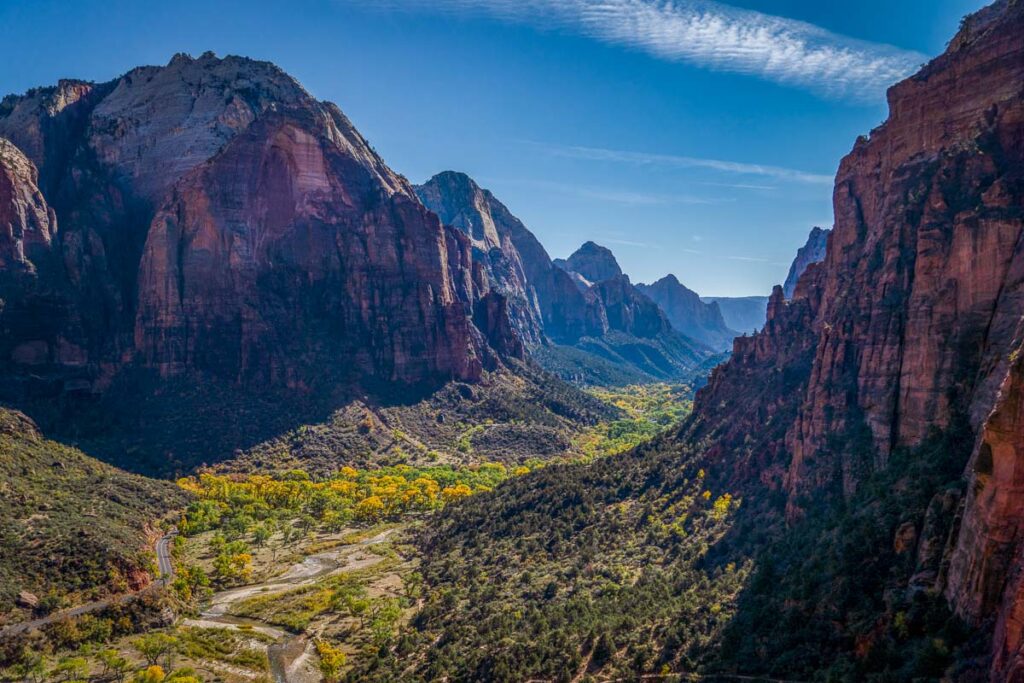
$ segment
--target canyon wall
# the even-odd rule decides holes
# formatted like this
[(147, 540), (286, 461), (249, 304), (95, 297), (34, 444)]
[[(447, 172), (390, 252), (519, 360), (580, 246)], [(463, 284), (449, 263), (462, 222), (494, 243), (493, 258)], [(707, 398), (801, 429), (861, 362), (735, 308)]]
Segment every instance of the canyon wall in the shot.
[[(270, 63), (206, 54), (197, 59), (179, 54), (165, 67), (140, 67), (105, 85), (68, 81), (7, 98), (0, 105), (0, 133), (5, 170), (0, 183), (0, 223), (8, 227), (0, 239), (0, 271), (40, 270), (32, 296), (9, 295), (1, 323), (7, 332), (1, 361), (6, 393), (101, 394), (127, 369), (149, 370), (161, 377), (215, 376), (239, 385), (309, 390), (312, 383), (428, 385), (452, 379), (477, 380), (498, 349), (522, 356), (522, 341), (510, 336), (530, 331), (500, 319), (517, 311), (490, 289), (468, 242), (446, 227), (418, 199), (411, 185), (383, 162), (335, 105), (315, 100), (295, 80)], [(13, 173), (21, 190), (7, 191)], [(32, 164), (38, 167), (38, 187), (34, 187)]]
[[(889, 91), (890, 116), (884, 124), (859, 140), (838, 169), (834, 194), (835, 224), (823, 263), (809, 266), (788, 300), (780, 288), (772, 294), (765, 329), (754, 337), (736, 339), (732, 359), (714, 372), (708, 386), (698, 394), (689, 436), (711, 438), (710, 452), (735, 467), (734, 482), (770, 487), (785, 494), (788, 522), (798, 524), (810, 500), (851, 495), (871, 472), (885, 468), (894, 450), (919, 446), (930, 435), (966, 423), (977, 438), (973, 454), (963, 454), (967, 490), (959, 524), (944, 550), (950, 565), (929, 586), (946, 595), (955, 612), (977, 627), (995, 621), (993, 680), (1020, 680), (1024, 673), (1020, 524), (1024, 501), (1021, 442), (1020, 355), (1024, 297), (1024, 3), (1000, 1), (967, 19), (945, 53)], [(759, 440), (754, 448), (740, 446), (751, 433)]]

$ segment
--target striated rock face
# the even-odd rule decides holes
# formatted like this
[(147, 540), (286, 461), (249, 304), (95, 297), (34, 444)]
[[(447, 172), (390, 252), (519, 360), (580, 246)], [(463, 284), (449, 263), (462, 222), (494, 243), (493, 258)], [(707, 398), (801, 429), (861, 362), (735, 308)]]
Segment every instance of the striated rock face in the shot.
[(969, 475), (971, 479), (964, 514), (950, 567), (946, 592), (957, 611), (976, 623), (983, 623), (996, 616), (993, 670), (1001, 674), (1001, 680), (1020, 680), (1024, 673), (1024, 586), (1022, 582), (1021, 543), (1024, 520), (1024, 363), (1020, 354), (1022, 339), (1018, 335), (1012, 363), (1005, 373), (996, 405), (984, 424)]
[[(459, 229), (468, 237), (473, 249), (474, 260), (482, 264), (486, 273), (485, 287), (500, 294), (508, 300), (507, 306), (513, 327), (521, 340), (531, 346), (541, 343), (544, 326), (537, 290), (529, 284), (522, 260), (513, 238), (517, 227), (533, 238), (524, 227), (505, 210), (490, 193), (483, 190), (470, 178), (463, 173), (445, 172), (433, 177), (426, 183), (414, 189), (425, 206), (435, 212), (443, 223)], [(495, 221), (494, 213), (499, 215)]]
[(610, 250), (591, 241), (587, 241), (567, 259), (563, 260), (559, 259), (554, 263), (567, 272), (578, 274), (587, 283), (593, 284), (622, 275), (622, 271), (613, 254)]
[(643, 338), (649, 338), (672, 332), (672, 327), (667, 317), (657, 304), (644, 295), (630, 283), (628, 276), (621, 274), (601, 281), (593, 285), (591, 290), (601, 305), (608, 329), (626, 333)]
[[(838, 170), (834, 198), (836, 221), (823, 263), (808, 267), (788, 302), (780, 288), (772, 295), (765, 330), (752, 338), (736, 340), (732, 360), (716, 371), (696, 401), (693, 435), (718, 434), (711, 449), (735, 456), (737, 473), (786, 492), (788, 519), (799, 520), (804, 502), (832, 491), (848, 497), (870, 471), (885, 467), (894, 448), (921, 444), (931, 430), (945, 430), (964, 419), (977, 437), (959, 528), (950, 527), (948, 572), (939, 570), (940, 509), (954, 509), (957, 499), (934, 498), (917, 550), (920, 580), (945, 592), (956, 612), (977, 626), (995, 620), (993, 681), (1024, 678), (1024, 603), (1020, 524), (1024, 507), (1021, 392), (1024, 380), (1020, 357), (1024, 315), (1024, 29), (1024, 3), (1000, 2), (968, 18), (946, 53), (889, 91), (890, 118), (867, 138), (861, 138)], [(865, 454), (838, 446), (858, 430), (865, 435)], [(737, 449), (745, 432), (766, 440), (758, 449)]]
[(832, 231), (815, 226), (811, 231), (804, 246), (799, 249), (789, 271), (783, 287), (783, 293), (787, 299), (794, 295), (798, 279), (810, 264), (821, 262), (825, 258), (828, 235)]
[[(421, 204), (409, 183), (386, 166), (335, 105), (314, 100), (296, 81), (272, 64), (208, 53), (197, 59), (179, 54), (165, 67), (140, 67), (105, 85), (68, 81), (0, 103), (0, 133), (25, 153), (0, 178), (18, 177), (14, 194), (0, 185), (0, 216), (19, 219), (0, 243), (3, 271), (24, 267), (32, 250), (46, 252), (55, 263), (30, 294), (9, 302), (0, 320), (5, 330), (0, 370), (15, 381), (5, 383), (4, 395), (45, 379), (45, 393), (103, 392), (127, 369), (150, 368), (163, 377), (207, 375), (246, 385), (309, 390), (315, 381), (332, 386), (360, 383), (432, 384), (452, 378), (475, 380), (497, 350), (522, 355), (521, 326), (502, 319), (517, 312), (489, 282), (473, 254), (474, 245), (446, 227)], [(48, 213), (25, 156), (39, 167), (39, 186), (62, 226), (54, 240), (52, 213)]]
[(866, 140), (862, 138), (839, 167), (834, 200), (836, 221), (824, 265), (827, 272), (817, 326), (820, 337), (810, 389), (798, 423), (787, 440), (794, 456), (793, 486), (798, 490), (804, 460), (822, 448), (828, 435), (849, 426), (849, 415), (862, 414), (882, 458), (896, 445), (919, 443), (931, 428), (947, 427), (955, 410), (964, 411), (977, 429), (991, 409), (1022, 308), (1019, 286), (1022, 187), (1019, 178), (1024, 155), (1020, 124), (1024, 115), (1024, 34), (1021, 30), (1024, 7), (1001, 2), (972, 19), (944, 55), (889, 91), (891, 117)]
[(7, 273), (22, 272), (36, 272), (35, 258), (46, 257), (56, 232), (56, 215), (47, 204), (38, 186), (38, 173), (33, 163), (16, 147), (6, 139), (0, 138), (0, 271)]
[(722, 312), (716, 302), (704, 303), (696, 293), (682, 285), (674, 275), (669, 275), (650, 285), (638, 284), (637, 289), (657, 304), (665, 313), (674, 328), (689, 337), (707, 345), (715, 350), (725, 350), (731, 347), (732, 340), (738, 333), (728, 328), (722, 316)]
[(607, 329), (606, 319), (594, 296), (585, 292), (589, 285), (578, 288), (570, 275), (556, 265), (536, 237), (489, 191), (481, 188), (465, 174), (448, 171), (439, 174), (415, 189), (423, 203), (440, 217), (442, 222), (458, 228), (469, 237), (481, 263), (487, 264), (488, 285), (508, 298), (511, 317), (522, 339), (529, 344), (539, 344), (542, 335), (559, 344), (574, 344), (582, 337), (603, 335)]
[(168, 375), (194, 369), (238, 379), (300, 386), (319, 370), (331, 370), (331, 363), (362, 376), (413, 384), (429, 377), (478, 378), (480, 370), (464, 302), (459, 300), (449, 268), (445, 233), (435, 217), (421, 206), (404, 182), (379, 163), (339, 110), (326, 106), (279, 110), (260, 118), (211, 160), (177, 183), (171, 199), (158, 211), (151, 225), (139, 272), (139, 302), (134, 343), (142, 361)]

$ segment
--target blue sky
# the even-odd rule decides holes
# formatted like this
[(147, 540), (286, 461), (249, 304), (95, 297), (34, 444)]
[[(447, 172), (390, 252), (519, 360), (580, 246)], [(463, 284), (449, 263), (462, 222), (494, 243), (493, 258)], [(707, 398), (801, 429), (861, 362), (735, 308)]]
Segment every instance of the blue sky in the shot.
[(537, 234), (553, 256), (565, 256), (588, 238), (612, 248), (634, 281), (650, 281), (670, 272), (704, 295), (763, 294), (784, 278), (789, 262), (813, 225), (831, 225), (831, 177), (855, 139), (885, 119), (884, 86), (942, 50), (963, 16), (985, 4), (982, 0), (863, 0), (854, 4), (801, 0), (738, 0), (728, 3), (682, 0), (319, 0), (288, 2), (183, 0), (173, 3), (107, 1), (0, 0), (0, 92), (18, 92), (65, 77), (107, 80), (139, 64), (165, 64), (175, 52), (240, 54), (277, 62), (318, 97), (337, 102), (391, 166), (417, 183), (446, 168), (467, 172), (492, 191)]

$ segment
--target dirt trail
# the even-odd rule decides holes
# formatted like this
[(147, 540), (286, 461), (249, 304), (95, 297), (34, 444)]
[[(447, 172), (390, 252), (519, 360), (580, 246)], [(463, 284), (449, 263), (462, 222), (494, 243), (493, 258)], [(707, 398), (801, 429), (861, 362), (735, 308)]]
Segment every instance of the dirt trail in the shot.
[(395, 529), (389, 529), (369, 539), (312, 555), (293, 565), (278, 577), (262, 583), (230, 589), (216, 593), (197, 619), (182, 620), (182, 625), (209, 628), (221, 628), (235, 630), (250, 629), (276, 639), (266, 648), (274, 683), (315, 683), (322, 680), (316, 666), (312, 643), (306, 634), (292, 634), (259, 620), (235, 616), (229, 613), (232, 605), (255, 596), (271, 595), (314, 583), (319, 577), (354, 571), (371, 566), (381, 561), (381, 557), (360, 552), (361, 548), (381, 543), (393, 533)]

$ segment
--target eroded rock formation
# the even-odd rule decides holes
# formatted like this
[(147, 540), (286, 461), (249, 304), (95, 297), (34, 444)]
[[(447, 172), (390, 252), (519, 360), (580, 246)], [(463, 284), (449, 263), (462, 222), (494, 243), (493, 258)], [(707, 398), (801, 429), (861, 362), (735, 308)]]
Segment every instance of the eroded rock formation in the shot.
[(555, 261), (557, 266), (570, 273), (578, 274), (584, 283), (593, 284), (622, 275), (622, 271), (614, 255), (610, 250), (591, 241), (588, 241), (566, 259), (559, 259)]
[[(711, 450), (729, 458), (739, 477), (785, 492), (789, 521), (798, 524), (805, 501), (828, 495), (850, 496), (870, 472), (885, 468), (893, 449), (921, 445), (930, 434), (964, 420), (976, 436), (960, 525), (941, 527), (952, 530), (946, 550), (938, 551), (940, 518), (949, 518), (957, 500), (940, 491), (929, 510), (932, 523), (916, 539), (921, 584), (943, 591), (958, 614), (977, 626), (996, 621), (992, 680), (1018, 680), (1023, 674), (1020, 517), (1024, 506), (1024, 480), (1021, 476), (1021, 323), (1024, 306), (1024, 3), (1001, 1), (967, 19), (946, 53), (889, 91), (890, 119), (857, 143), (838, 169), (834, 197), (836, 222), (824, 261), (807, 269), (788, 302), (780, 288), (772, 296), (764, 332), (736, 340), (731, 361), (717, 369), (696, 402), (692, 436), (716, 434)], [(746, 433), (763, 438), (757, 448), (739, 448)], [(863, 453), (848, 446), (854, 433), (865, 434)], [(948, 572), (935, 570), (941, 555), (952, 553)]]
[(34, 273), (36, 269), (34, 258), (46, 258), (56, 231), (56, 217), (54, 211), (49, 207), (38, 186), (38, 173), (34, 164), (14, 145), (5, 139), (0, 138), (0, 271), (7, 273), (27, 272)]

